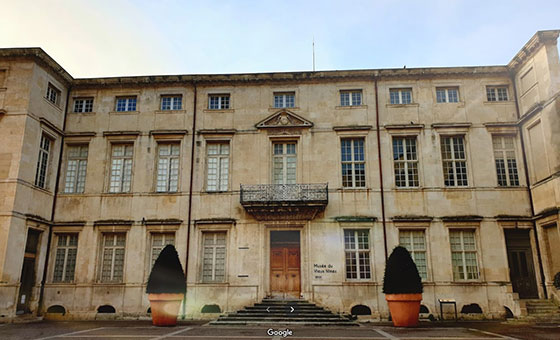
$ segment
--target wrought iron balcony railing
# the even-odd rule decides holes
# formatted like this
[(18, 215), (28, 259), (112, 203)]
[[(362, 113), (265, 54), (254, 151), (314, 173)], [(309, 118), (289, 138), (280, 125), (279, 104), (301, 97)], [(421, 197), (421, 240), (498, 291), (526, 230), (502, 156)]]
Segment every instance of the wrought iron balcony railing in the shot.
[(291, 203), (302, 204), (311, 203), (328, 204), (328, 184), (324, 184), (268, 184), (246, 185), (241, 185), (240, 201), (242, 205), (249, 204), (263, 204), (286, 203)]

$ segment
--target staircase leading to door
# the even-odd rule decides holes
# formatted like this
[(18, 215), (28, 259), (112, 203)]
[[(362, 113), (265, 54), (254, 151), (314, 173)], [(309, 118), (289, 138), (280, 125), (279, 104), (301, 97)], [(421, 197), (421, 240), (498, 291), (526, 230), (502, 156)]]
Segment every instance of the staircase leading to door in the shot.
[(348, 316), (332, 313), (332, 312), (305, 300), (293, 300), (263, 299), (262, 302), (258, 303), (235, 312), (222, 315), (216, 320), (209, 323), (212, 325), (236, 325), (259, 324), (283, 324), (314, 325), (358, 326), (358, 324), (351, 320)]
[(538, 300), (537, 299), (533, 300), (525, 300), (525, 303), (528, 315), (527, 316), (528, 319), (532, 319), (539, 322), (560, 322), (560, 308), (550, 300), (546, 300), (542, 299)]

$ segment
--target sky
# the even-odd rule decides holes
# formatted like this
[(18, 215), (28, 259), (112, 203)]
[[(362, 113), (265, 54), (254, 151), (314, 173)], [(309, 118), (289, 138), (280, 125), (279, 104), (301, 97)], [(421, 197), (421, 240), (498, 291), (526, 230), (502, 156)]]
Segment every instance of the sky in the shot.
[(309, 71), (313, 69), (313, 40), (315, 44), (315, 70), (324, 70), (430, 67), (439, 66), (505, 65), (538, 30), (560, 29), (560, 1), (472, 0), (419, 1), (383, 0), (294, 1), (290, 0), (261, 1), (229, 0), (184, 1), (104, 0), (0, 0), (2, 16), (0, 23), (0, 47), (41, 47), (75, 78), (144, 75), (240, 73), (295, 71)]

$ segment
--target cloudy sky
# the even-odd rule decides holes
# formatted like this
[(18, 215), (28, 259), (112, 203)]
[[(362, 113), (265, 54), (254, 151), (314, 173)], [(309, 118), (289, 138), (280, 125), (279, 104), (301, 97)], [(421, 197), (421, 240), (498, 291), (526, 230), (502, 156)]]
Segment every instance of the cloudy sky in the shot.
[(75, 77), (171, 74), (238, 73), (312, 70), (312, 43), (315, 39), (316, 70), (411, 67), (487, 65), (506, 64), (537, 30), (560, 29), (560, 1), (515, 1), (444, 0), (440, 1), (360, 0), (319, 1), (265, 0), (251, 1), (237, 0), (175, 1), (107, 0), (84, 1), (78, 0), (4, 0), (1, 6), (0, 47), (41, 47)]

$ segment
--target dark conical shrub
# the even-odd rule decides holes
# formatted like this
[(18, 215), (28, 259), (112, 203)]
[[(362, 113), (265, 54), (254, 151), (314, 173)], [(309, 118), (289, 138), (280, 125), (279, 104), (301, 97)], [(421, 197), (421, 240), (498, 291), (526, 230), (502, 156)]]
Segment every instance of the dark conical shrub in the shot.
[(386, 263), (383, 284), (383, 293), (388, 294), (411, 294), (422, 293), (423, 289), (421, 279), (416, 266), (410, 254), (407, 249), (401, 246), (397, 246), (393, 250)]
[(149, 277), (146, 290), (147, 294), (154, 293), (185, 293), (186, 289), (186, 279), (176, 250), (173, 245), (167, 245), (161, 252), (156, 260)]

